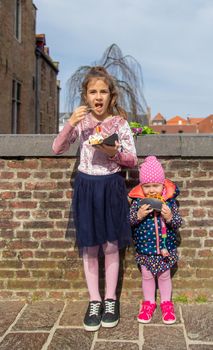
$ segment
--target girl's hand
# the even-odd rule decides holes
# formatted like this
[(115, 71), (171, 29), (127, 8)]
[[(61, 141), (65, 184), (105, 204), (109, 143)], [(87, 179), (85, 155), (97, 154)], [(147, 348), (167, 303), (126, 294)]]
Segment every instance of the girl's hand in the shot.
[(172, 219), (172, 213), (170, 208), (165, 204), (163, 204), (162, 207), (161, 213), (163, 217), (166, 221), (168, 224)]
[(115, 146), (111, 146), (104, 144), (98, 145), (94, 145), (95, 148), (106, 154), (110, 157), (114, 157), (116, 154), (120, 145), (116, 140), (115, 142)]
[(73, 127), (74, 127), (82, 120), (83, 120), (88, 112), (88, 107), (86, 106), (81, 106), (77, 108), (76, 108), (72, 115), (71, 116), (69, 120), (70, 125)]
[(144, 219), (147, 215), (153, 211), (152, 207), (150, 210), (150, 206), (149, 204), (145, 204), (143, 205), (139, 208), (139, 209), (137, 213), (137, 217), (139, 221), (140, 220)]

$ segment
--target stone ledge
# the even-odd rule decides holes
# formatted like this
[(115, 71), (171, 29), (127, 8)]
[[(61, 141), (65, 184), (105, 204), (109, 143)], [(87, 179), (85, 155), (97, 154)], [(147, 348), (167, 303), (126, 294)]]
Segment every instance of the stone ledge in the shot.
[[(136, 142), (137, 156), (145, 156), (149, 155), (177, 157), (204, 157), (213, 158), (213, 134), (167, 134), (161, 135), (145, 135), (137, 137)], [(52, 144), (56, 135), (47, 134), (47, 135), (24, 134), (20, 135), (2, 134), (0, 136), (0, 157), (56, 157), (52, 150)], [(78, 143), (72, 145), (69, 151), (57, 157), (66, 156), (74, 157), (79, 156)]]

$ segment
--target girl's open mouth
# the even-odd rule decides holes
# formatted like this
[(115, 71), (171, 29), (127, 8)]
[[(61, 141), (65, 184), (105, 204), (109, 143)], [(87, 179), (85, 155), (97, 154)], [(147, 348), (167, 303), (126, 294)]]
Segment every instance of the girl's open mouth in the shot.
[(100, 110), (102, 109), (103, 105), (103, 103), (95, 103), (95, 110), (99, 111)]

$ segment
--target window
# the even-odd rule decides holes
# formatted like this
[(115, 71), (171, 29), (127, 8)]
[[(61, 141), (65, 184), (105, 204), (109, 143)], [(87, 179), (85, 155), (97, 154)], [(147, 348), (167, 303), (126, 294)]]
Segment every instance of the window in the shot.
[(13, 134), (17, 134), (19, 131), (20, 114), (21, 96), (21, 83), (16, 80), (13, 80), (12, 83), (12, 126), (11, 131)]
[(17, 40), (20, 41), (21, 41), (21, 0), (15, 0), (15, 13), (14, 30), (14, 34)]

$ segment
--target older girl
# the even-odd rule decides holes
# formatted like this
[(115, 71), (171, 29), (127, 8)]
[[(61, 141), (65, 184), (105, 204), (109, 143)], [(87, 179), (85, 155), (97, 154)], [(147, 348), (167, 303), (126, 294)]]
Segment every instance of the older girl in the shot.
[[(83, 251), (83, 265), (90, 298), (88, 308), (84, 320), (84, 326), (87, 331), (97, 331), (101, 325), (105, 327), (115, 327), (119, 321), (119, 302), (116, 297), (116, 291), (119, 269), (119, 248), (124, 247), (130, 243), (131, 231), (128, 219), (128, 204), (124, 179), (121, 175), (122, 167), (134, 167), (137, 163), (136, 152), (132, 135), (123, 110), (117, 104), (118, 95), (114, 80), (103, 67), (97, 66), (91, 68), (83, 81), (81, 97), (82, 103), (79, 107), (75, 109), (67, 123), (53, 142), (53, 151), (57, 154), (61, 154), (69, 149), (70, 145), (80, 138), (80, 162), (75, 180), (73, 204), (78, 248)], [(105, 255), (105, 295), (103, 303), (99, 290), (99, 266), (98, 257), (100, 247)], [(104, 144), (92, 146), (89, 141), (90, 135), (98, 134), (105, 137), (116, 133), (119, 139), (112, 146)]]

